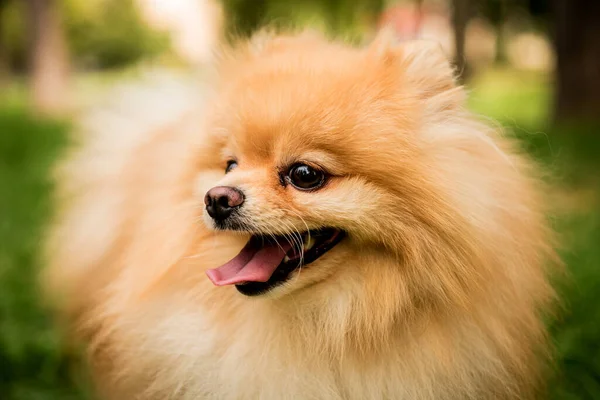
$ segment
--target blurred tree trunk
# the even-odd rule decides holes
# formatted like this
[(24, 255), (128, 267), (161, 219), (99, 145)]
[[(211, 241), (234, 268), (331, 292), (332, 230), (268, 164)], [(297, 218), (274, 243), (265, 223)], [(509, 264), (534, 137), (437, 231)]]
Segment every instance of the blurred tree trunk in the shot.
[(0, 90), (4, 88), (8, 84), (9, 76), (9, 65), (6, 53), (3, 46), (3, 43), (1, 42), (2, 38), (0, 36)]
[(495, 60), (494, 60), (496, 64), (502, 64), (506, 63), (506, 31), (505, 23), (507, 19), (508, 15), (508, 7), (507, 0), (498, 0), (497, 7), (497, 18), (495, 22), (496, 36), (496, 43)]
[(4, 31), (2, 24), (4, 22), (3, 15), (4, 9), (9, 0), (0, 0), (0, 88), (4, 87), (8, 80), (9, 66), (8, 54), (5, 48), (5, 38), (3, 37)]
[(579, 118), (600, 120), (600, 0), (554, 0), (555, 32), (555, 46), (557, 57), (556, 86), (555, 97), (555, 117), (557, 121)]
[(466, 42), (466, 28), (471, 16), (471, 4), (470, 0), (452, 0), (452, 23), (454, 32), (455, 54), (454, 64), (459, 74), (459, 78), (464, 81), (468, 78), (469, 72), (466, 60), (465, 46)]
[(59, 114), (65, 112), (69, 102), (68, 91), (69, 64), (67, 47), (62, 27), (58, 0), (27, 0), (27, 6), (30, 54), (30, 87), (32, 104), (36, 111), (49, 114)]
[[(5, 50), (4, 50), (2, 42), (0, 42), (0, 88), (2, 88), (6, 83), (8, 79), (9, 72), (8, 61), (7, 59)], [(2, 39), (1, 37), (0, 40)]]

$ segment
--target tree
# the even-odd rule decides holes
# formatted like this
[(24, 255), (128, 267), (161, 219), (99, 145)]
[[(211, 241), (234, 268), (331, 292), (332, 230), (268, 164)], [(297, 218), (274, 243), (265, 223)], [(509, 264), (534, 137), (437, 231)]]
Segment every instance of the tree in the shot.
[(472, 15), (471, 2), (470, 0), (452, 0), (452, 23), (454, 32), (455, 54), (454, 64), (459, 74), (460, 80), (465, 80), (468, 76), (469, 71), (466, 61), (465, 47), (466, 39), (466, 33), (467, 25)]
[(326, 21), (333, 32), (342, 32), (350, 26), (360, 23), (359, 18), (364, 17), (370, 19), (369, 22), (375, 25), (376, 19), (384, 9), (385, 4), (385, 0), (328, 0), (322, 2), (322, 6), (325, 12)]
[(600, 2), (596, 0), (553, 0), (555, 26), (554, 39), (557, 58), (555, 107), (555, 118), (559, 121), (569, 120), (577, 118), (588, 119), (600, 119), (600, 40)]
[(375, 25), (375, 20), (384, 8), (385, 0), (306, 0), (294, 2), (290, 1), (286, 2), (281, 0), (221, 0), (225, 10), (228, 31), (236, 35), (247, 36), (266, 23), (287, 24), (293, 23), (297, 17), (307, 10), (317, 14), (322, 17), (329, 30), (334, 33), (347, 33), (353, 28), (364, 23)]
[(8, 1), (9, 0), (0, 0), (0, 88), (4, 84), (6, 80), (6, 76), (8, 75), (9, 67), (8, 56), (7, 52), (5, 48), (5, 41), (4, 43), (5, 38), (3, 37), (4, 31), (2, 24), (3, 20), (3, 12)]
[(268, 0), (254, 0), (250, 1), (246, 0), (222, 0), (223, 6), (225, 10), (225, 14), (227, 26), (227, 31), (236, 35), (248, 36), (262, 24), (267, 16), (268, 6), (269, 5)]
[(494, 27), (496, 36), (496, 42), (495, 63), (503, 63), (506, 61), (505, 46), (505, 29), (504, 25), (508, 15), (508, 11), (519, 6), (518, 1), (512, 0), (487, 0), (479, 4), (479, 10)]
[(163, 53), (169, 49), (170, 41), (168, 32), (156, 30), (148, 24), (141, 13), (138, 0), (106, 0), (89, 2), (92, 0), (61, 0), (64, 19), (64, 29), (69, 47), (72, 52), (73, 60), (78, 66), (86, 68), (113, 69), (121, 68), (144, 59), (150, 59)]
[(30, 57), (30, 84), (32, 104), (35, 110), (44, 113), (54, 114), (64, 112), (68, 104), (68, 86), (69, 66), (68, 53), (61, 22), (59, 4), (58, 0), (27, 0), (27, 9)]

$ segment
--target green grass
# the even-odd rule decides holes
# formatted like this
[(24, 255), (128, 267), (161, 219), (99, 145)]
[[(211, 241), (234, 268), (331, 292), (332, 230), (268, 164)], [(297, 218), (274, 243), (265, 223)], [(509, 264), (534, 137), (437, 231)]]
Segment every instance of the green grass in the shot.
[[(509, 133), (520, 138), (525, 148), (557, 176), (565, 206), (555, 219), (565, 244), (563, 255), (569, 274), (569, 279), (559, 282), (558, 286), (565, 310), (549, 325), (556, 348), (556, 372), (549, 380), (550, 398), (559, 400), (578, 399), (600, 399), (600, 257), (600, 168), (600, 127), (584, 126), (549, 128), (550, 81), (543, 76), (496, 69), (478, 77), (472, 83), (470, 104), (472, 108), (501, 122)], [(87, 399), (85, 373), (67, 354), (59, 332), (55, 330), (36, 286), (36, 276), (41, 264), (39, 252), (43, 232), (51, 212), (49, 168), (67, 143), (68, 125), (34, 118), (23, 111), (22, 100), (0, 108), (0, 398), (10, 400)]]
[(600, 399), (600, 348), (598, 344), (600, 337), (600, 280), (600, 213), (596, 204), (594, 211), (578, 213), (570, 218), (565, 225), (565, 231), (571, 236), (572, 246), (563, 256), (571, 275), (570, 283), (562, 285), (561, 293), (566, 312), (550, 326), (556, 348), (557, 373), (550, 381), (552, 399)]
[(553, 176), (561, 196), (566, 202), (554, 217), (564, 248), (561, 255), (567, 267), (567, 278), (557, 283), (563, 310), (549, 325), (555, 347), (555, 373), (549, 380), (550, 398), (558, 400), (585, 399), (600, 399), (600, 173), (600, 124), (573, 124), (558, 127), (550, 125), (551, 93), (551, 82), (544, 76), (512, 71), (492, 70), (474, 80), (470, 101), (471, 108), (502, 123), (509, 134), (513, 134), (521, 140), (523, 147), (548, 169)]
[(82, 398), (83, 392), (77, 377), (79, 371), (73, 369), (60, 334), (55, 330), (38, 292), (36, 277), (41, 261), (39, 251), (45, 225), (51, 212), (49, 197), (52, 185), (48, 175), (50, 167), (66, 143), (66, 124), (46, 121), (36, 121), (22, 111), (15, 109), (3, 109), (0, 113), (0, 366), (0, 398), (21, 400)]

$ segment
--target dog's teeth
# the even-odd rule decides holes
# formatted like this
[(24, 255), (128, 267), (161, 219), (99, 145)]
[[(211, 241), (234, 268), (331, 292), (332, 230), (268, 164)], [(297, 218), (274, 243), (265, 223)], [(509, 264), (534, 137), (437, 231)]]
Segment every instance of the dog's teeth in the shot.
[(309, 250), (314, 246), (315, 242), (314, 238), (312, 237), (311, 237), (306, 240), (305, 242), (304, 249), (307, 250)]
[(286, 255), (283, 260), (285, 262), (287, 262), (291, 259)]

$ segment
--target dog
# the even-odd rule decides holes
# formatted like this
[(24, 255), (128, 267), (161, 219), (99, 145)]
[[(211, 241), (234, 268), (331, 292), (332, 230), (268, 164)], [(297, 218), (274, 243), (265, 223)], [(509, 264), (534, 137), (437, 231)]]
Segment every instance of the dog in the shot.
[[(452, 67), (438, 46), (424, 41), (396, 43), (383, 33), (367, 46), (352, 46), (309, 32), (283, 34), (261, 33), (222, 52), (206, 96), (158, 128), (142, 127), (134, 134), (130, 124), (96, 124), (96, 133), (83, 136), (84, 144), (59, 168), (60, 211), (49, 242), (49, 265), (43, 279), (57, 308), (86, 346), (99, 395), (108, 399), (528, 399), (540, 394), (548, 346), (543, 318), (554, 298), (548, 275), (554, 258), (553, 233), (546, 219), (545, 186), (535, 164), (519, 151), (518, 144), (465, 108), (465, 90), (457, 83)], [(155, 105), (162, 110), (175, 100), (164, 94)]]

